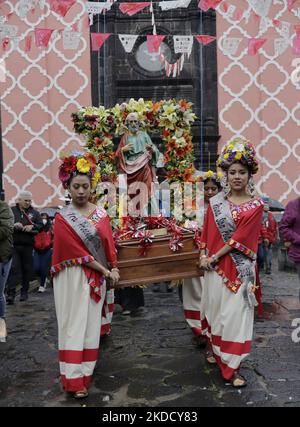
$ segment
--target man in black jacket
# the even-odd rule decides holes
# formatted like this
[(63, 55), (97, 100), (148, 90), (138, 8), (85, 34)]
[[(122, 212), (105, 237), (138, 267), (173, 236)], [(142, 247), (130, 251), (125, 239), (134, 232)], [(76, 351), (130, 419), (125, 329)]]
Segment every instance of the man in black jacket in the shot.
[(14, 232), (13, 236), (14, 240), (14, 251), (11, 271), (7, 283), (7, 304), (13, 304), (16, 292), (16, 288), (17, 284), (21, 283), (21, 294), (20, 301), (24, 301), (28, 299), (29, 282), (32, 274), (33, 260), (34, 236), (42, 229), (43, 225), (39, 212), (31, 207), (32, 195), (29, 191), (22, 191), (19, 196), (16, 206), (12, 208), (14, 216)]

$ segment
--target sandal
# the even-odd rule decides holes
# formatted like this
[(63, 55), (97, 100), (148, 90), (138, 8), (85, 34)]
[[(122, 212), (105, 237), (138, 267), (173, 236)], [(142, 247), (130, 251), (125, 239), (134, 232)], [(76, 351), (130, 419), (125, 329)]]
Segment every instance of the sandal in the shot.
[(247, 386), (247, 380), (240, 374), (236, 372), (235, 372), (233, 376), (230, 381), (232, 387), (237, 388), (241, 388)]
[(74, 392), (74, 398), (79, 399), (85, 398), (88, 397), (88, 392), (85, 388), (84, 390), (82, 390)]
[(206, 352), (206, 361), (210, 364), (216, 364), (217, 362), (214, 356), (212, 351), (210, 350)]

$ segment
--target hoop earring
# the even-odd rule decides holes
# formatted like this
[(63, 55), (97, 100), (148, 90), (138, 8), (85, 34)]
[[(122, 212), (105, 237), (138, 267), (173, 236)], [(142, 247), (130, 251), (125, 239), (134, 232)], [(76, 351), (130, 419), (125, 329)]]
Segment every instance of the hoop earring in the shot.
[(251, 196), (252, 199), (254, 197), (256, 193), (256, 189), (254, 180), (252, 175), (251, 175), (248, 182), (246, 189), (247, 194)]
[(221, 179), (221, 185), (224, 195), (224, 196), (226, 199), (229, 195), (231, 191), (230, 185), (229, 185), (227, 176), (228, 175), (224, 174)]

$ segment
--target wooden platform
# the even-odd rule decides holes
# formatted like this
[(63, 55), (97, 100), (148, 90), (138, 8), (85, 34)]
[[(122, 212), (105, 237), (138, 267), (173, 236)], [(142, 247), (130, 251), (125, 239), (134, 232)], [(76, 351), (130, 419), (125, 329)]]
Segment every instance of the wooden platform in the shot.
[(177, 252), (172, 252), (169, 246), (170, 240), (170, 236), (153, 237), (152, 245), (148, 248), (146, 256), (139, 256), (140, 249), (138, 245), (138, 241), (134, 240), (121, 242), (118, 248), (118, 266), (120, 270), (120, 281), (117, 287), (119, 288), (141, 284), (151, 284), (180, 279), (195, 277), (202, 275), (198, 267), (199, 252), (195, 247), (192, 233), (187, 233), (183, 238), (183, 247)]

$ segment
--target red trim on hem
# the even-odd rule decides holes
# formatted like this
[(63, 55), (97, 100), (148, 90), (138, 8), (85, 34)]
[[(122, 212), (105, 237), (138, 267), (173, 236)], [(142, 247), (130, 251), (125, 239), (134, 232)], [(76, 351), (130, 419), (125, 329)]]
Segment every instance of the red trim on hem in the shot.
[(73, 379), (68, 378), (67, 379), (65, 375), (61, 375), (60, 377), (64, 390), (68, 392), (74, 392), (79, 391), (84, 389), (84, 387), (88, 388), (91, 382), (92, 378), (92, 376), (87, 376), (76, 378), (71, 378)]
[(194, 335), (197, 336), (204, 336), (203, 333), (202, 329), (201, 328), (191, 327), (191, 329)]
[(221, 358), (214, 353), (214, 356), (221, 371), (222, 376), (225, 380), (229, 380), (233, 377), (234, 373), (238, 371), (239, 369), (239, 367), (235, 369), (231, 368), (222, 361)]
[(100, 334), (101, 336), (106, 334), (110, 332), (111, 328), (111, 324), (109, 322), (108, 324), (102, 325), (101, 328)]
[(193, 320), (199, 320), (200, 322), (201, 318), (201, 314), (200, 311), (192, 310), (184, 310), (184, 314), (186, 319)]
[(231, 355), (242, 356), (250, 353), (252, 341), (246, 341), (243, 343), (239, 342), (223, 341), (222, 338), (223, 337), (212, 335), (211, 342), (212, 340), (212, 344), (219, 347), (221, 352), (231, 354)]
[(110, 314), (111, 313), (114, 311), (115, 304), (113, 302), (112, 304), (108, 304), (108, 308)]
[(98, 357), (99, 349), (84, 349), (83, 351), (77, 350), (59, 350), (59, 361), (62, 362), (73, 364), (80, 364), (84, 362), (93, 362), (97, 361)]

